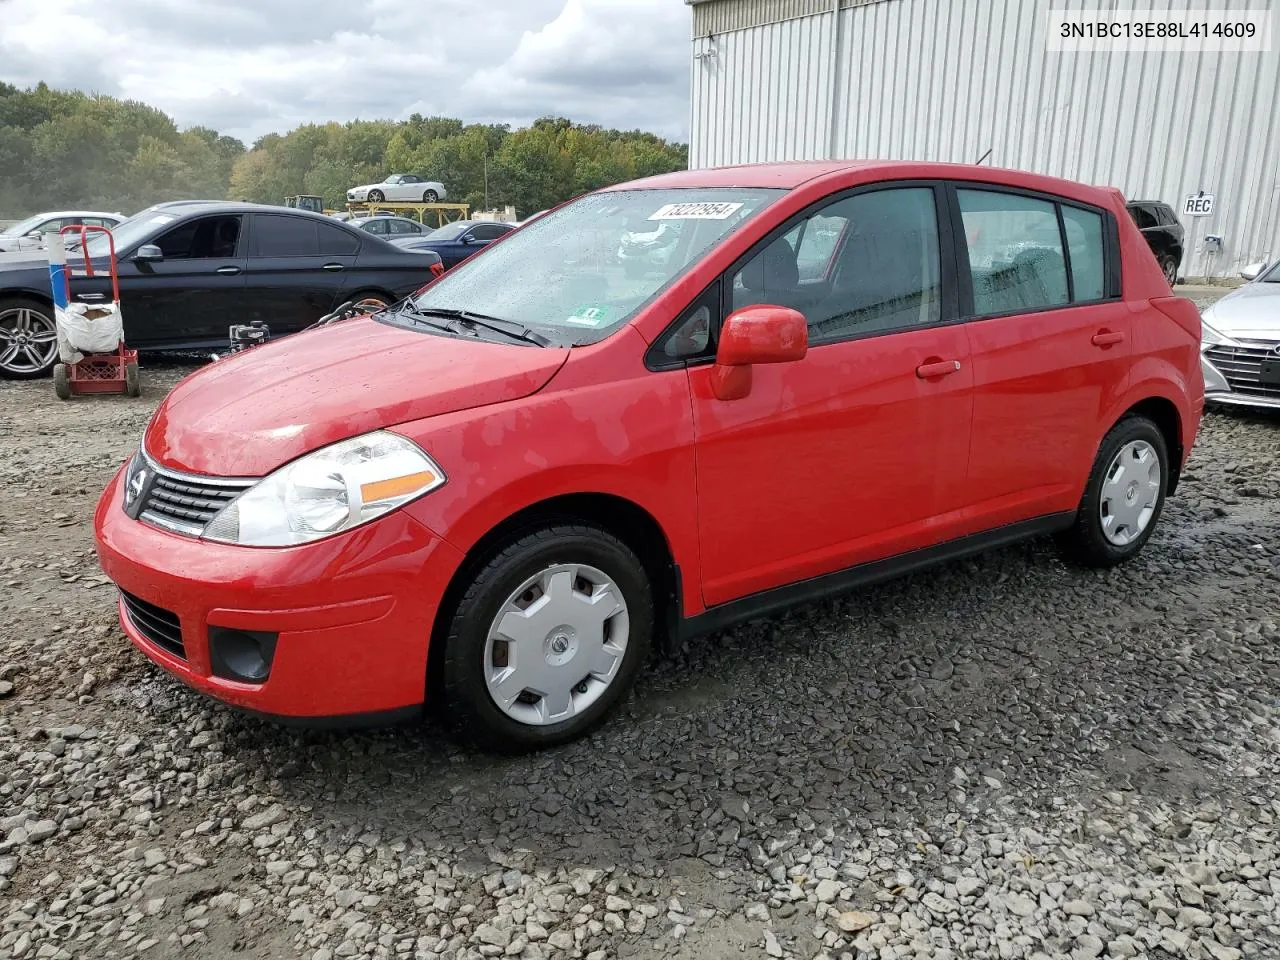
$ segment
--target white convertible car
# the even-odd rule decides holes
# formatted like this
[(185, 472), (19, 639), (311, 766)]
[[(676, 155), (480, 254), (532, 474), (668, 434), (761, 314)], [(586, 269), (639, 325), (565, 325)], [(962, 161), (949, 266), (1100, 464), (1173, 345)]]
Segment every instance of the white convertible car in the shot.
[(412, 174), (392, 174), (380, 183), (354, 187), (348, 190), (346, 196), (347, 200), (353, 202), (381, 202), (386, 201), (436, 203), (446, 198), (446, 188), (439, 182), (429, 181)]

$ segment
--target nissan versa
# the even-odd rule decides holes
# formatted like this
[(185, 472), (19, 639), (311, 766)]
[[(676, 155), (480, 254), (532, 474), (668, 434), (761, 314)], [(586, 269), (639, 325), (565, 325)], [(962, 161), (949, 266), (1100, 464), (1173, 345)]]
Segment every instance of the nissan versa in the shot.
[[(991, 168), (911, 163), (832, 161), (673, 173), (587, 195), (513, 232), (397, 308), (306, 332), (217, 362), (180, 383), (155, 412), (138, 451), (107, 487), (94, 518), (102, 566), (118, 587), (123, 630), (146, 655), (196, 689), (260, 714), (296, 721), (388, 719), (439, 702), (458, 726), (494, 748), (523, 749), (567, 741), (599, 723), (627, 692), (656, 637), (705, 631), (790, 604), (1031, 535), (1056, 533), (1069, 556), (1091, 567), (1118, 564), (1142, 550), (1192, 448), (1203, 404), (1199, 313), (1174, 295), (1117, 191)], [(670, 255), (622, 263), (624, 237), (666, 226)]]

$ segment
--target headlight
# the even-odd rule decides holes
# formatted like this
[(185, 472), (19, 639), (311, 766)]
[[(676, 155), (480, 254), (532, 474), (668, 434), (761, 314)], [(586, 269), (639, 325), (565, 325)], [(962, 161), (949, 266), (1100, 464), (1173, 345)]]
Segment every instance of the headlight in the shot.
[(1207, 310), (1202, 313), (1202, 345), (1207, 346), (1231, 343), (1230, 339), (1211, 326), (1212, 310)]
[(252, 546), (287, 546), (313, 541), (363, 525), (446, 483), (446, 477), (440, 467), (410, 440), (391, 433), (379, 431), (340, 442), (307, 455), (268, 475), (222, 510), (207, 526), (203, 535), (207, 539)]

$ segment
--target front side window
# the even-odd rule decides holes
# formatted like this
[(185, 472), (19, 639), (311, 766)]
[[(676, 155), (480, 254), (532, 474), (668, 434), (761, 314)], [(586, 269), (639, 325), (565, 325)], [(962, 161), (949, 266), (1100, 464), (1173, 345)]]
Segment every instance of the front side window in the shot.
[(460, 310), (520, 322), (562, 346), (595, 343), (619, 328), (735, 230), (783, 194), (784, 190), (759, 188), (623, 189), (587, 195), (535, 220), (483, 255), (469, 259), (444, 275), (415, 300), (420, 309)]
[(362, 228), (367, 232), (375, 235), (382, 236), (388, 232), (387, 220), (374, 219), (362, 225)]
[(392, 220), (388, 222), (389, 234), (400, 236), (416, 234), (421, 232), (420, 226), (410, 221), (402, 220)]
[(1069, 301), (1066, 264), (1058, 222), (1056, 205), (1052, 202), (1016, 194), (982, 190), (960, 189), (957, 193), (969, 256), (975, 312), (977, 316), (1032, 312), (1064, 304)]
[(934, 191), (926, 186), (875, 190), (848, 197), (826, 206), (757, 253), (733, 276), (732, 309), (763, 303), (791, 307), (807, 317), (811, 341), (843, 339), (939, 322), (941, 311), (939, 242)]
[(479, 242), (488, 242), (499, 238), (509, 232), (506, 227), (494, 224), (482, 224), (474, 228), (472, 232), (473, 239)]
[(152, 242), (160, 248), (165, 260), (228, 258), (235, 257), (239, 238), (241, 218), (237, 216), (217, 216), (188, 221), (162, 234)]

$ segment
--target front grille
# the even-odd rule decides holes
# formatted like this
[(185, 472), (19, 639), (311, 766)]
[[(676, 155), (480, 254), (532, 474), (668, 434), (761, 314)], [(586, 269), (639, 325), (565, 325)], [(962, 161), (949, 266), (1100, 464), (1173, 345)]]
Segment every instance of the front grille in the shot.
[(200, 536), (207, 524), (225, 507), (256, 482), (252, 480), (230, 480), (180, 475), (158, 469), (152, 464), (147, 464), (151, 474), (139, 516), (142, 520), (169, 530), (191, 536)]
[(145, 639), (164, 650), (183, 659), (186, 659), (179, 618), (176, 614), (140, 599), (122, 590), (121, 596), (129, 621)]
[(1280, 399), (1280, 385), (1263, 385), (1260, 380), (1260, 371), (1263, 359), (1280, 359), (1275, 351), (1276, 343), (1257, 343), (1236, 345), (1213, 345), (1205, 351), (1206, 358), (1224, 375), (1233, 392), (1255, 396)]

